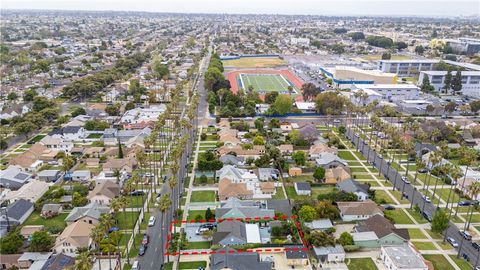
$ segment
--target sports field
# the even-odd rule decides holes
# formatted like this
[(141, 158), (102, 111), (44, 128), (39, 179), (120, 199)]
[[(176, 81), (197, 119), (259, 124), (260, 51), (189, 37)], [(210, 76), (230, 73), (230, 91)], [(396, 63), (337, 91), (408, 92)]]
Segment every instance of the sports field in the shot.
[(280, 74), (240, 74), (239, 77), (240, 83), (242, 88), (246, 90), (253, 86), (253, 91), (262, 92), (270, 92), (274, 91), (283, 92), (288, 92), (288, 88), (291, 84), (287, 80), (287, 79)]
[(244, 57), (244, 58), (229, 60), (224, 60), (222, 61), (224, 66), (226, 67), (241, 68), (260, 68), (275, 67), (279, 66), (286, 65), (285, 61), (277, 57)]

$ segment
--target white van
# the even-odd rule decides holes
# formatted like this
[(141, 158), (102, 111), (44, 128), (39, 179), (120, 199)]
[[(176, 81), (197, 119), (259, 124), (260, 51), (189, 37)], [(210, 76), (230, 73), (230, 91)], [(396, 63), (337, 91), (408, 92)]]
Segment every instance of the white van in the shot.
[(131, 270), (139, 270), (140, 268), (139, 262), (138, 261), (134, 261), (132, 265), (132, 266)]

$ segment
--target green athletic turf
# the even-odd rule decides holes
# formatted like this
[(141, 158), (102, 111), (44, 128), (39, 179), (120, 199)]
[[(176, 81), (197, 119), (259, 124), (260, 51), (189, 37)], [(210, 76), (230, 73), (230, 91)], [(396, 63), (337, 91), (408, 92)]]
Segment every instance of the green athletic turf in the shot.
[(240, 77), (243, 83), (244, 90), (248, 90), (249, 86), (253, 86), (254, 91), (261, 92), (270, 92), (274, 91), (283, 92), (288, 92), (288, 88), (289, 84), (283, 76), (278, 74), (240, 74)]

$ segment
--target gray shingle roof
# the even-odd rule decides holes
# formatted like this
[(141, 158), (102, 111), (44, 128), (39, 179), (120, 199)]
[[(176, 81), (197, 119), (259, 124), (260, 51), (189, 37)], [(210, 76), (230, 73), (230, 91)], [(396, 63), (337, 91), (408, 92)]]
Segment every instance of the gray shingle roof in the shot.
[(357, 181), (350, 179), (348, 180), (346, 180), (339, 183), (337, 185), (339, 189), (345, 192), (351, 192), (353, 193), (358, 192), (362, 192), (368, 194), (369, 186), (365, 184), (358, 183)]
[(33, 208), (34, 204), (24, 199), (20, 199), (16, 201), (8, 206), (7, 207), (8, 217), (12, 219), (19, 220), (24, 216), (26, 212)]
[(295, 184), (297, 188), (297, 190), (300, 190), (311, 191), (311, 188), (310, 183), (306, 182), (296, 182)]
[(100, 205), (95, 203), (90, 203), (89, 205), (82, 207), (77, 207), (72, 210), (65, 220), (65, 221), (69, 222), (73, 222), (83, 217), (88, 216), (97, 219), (99, 219), (101, 215), (109, 212), (110, 211), (109, 207)]
[(257, 253), (239, 253), (237, 252), (233, 253), (229, 253), (234, 249), (219, 249), (216, 254), (211, 255), (211, 270), (220, 270), (226, 268), (234, 270), (253, 270), (251, 269), (260, 270), (272, 270), (272, 262), (260, 261), (259, 254)]

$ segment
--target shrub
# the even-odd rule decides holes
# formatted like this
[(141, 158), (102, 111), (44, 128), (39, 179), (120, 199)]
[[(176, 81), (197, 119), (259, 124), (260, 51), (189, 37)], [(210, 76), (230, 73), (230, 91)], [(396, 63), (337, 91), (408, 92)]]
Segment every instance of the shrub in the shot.
[(344, 250), (347, 252), (353, 252), (358, 250), (361, 248), (357, 245), (346, 245), (348, 246), (344, 246)]

